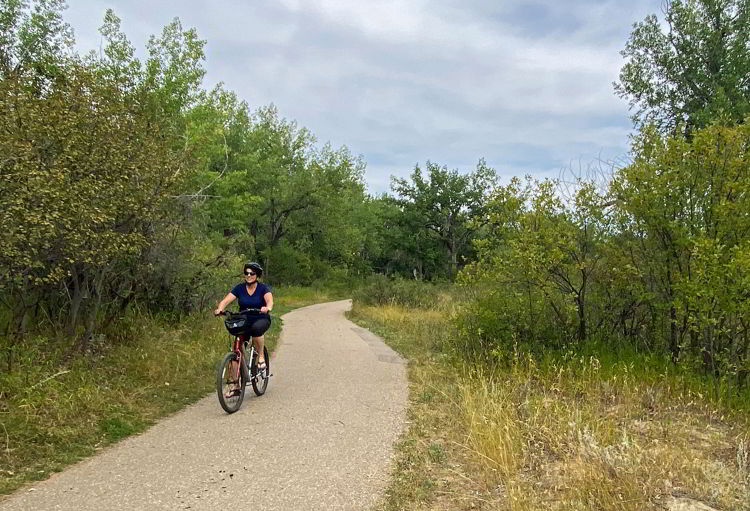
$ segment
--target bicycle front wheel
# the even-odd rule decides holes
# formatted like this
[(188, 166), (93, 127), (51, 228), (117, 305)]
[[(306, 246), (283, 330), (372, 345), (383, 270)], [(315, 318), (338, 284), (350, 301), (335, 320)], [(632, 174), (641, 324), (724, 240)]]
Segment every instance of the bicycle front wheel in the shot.
[(257, 367), (257, 353), (253, 358), (251, 368), (251, 380), (253, 389), (256, 395), (260, 396), (264, 394), (268, 385), (270, 374), (270, 358), (267, 350), (264, 346), (264, 358), (266, 363), (266, 367), (260, 371)]
[(220, 404), (225, 411), (230, 414), (236, 412), (240, 407), (244, 398), (245, 390), (245, 372), (241, 370), (238, 358), (236, 353), (230, 351), (224, 358), (217, 367), (217, 378), (216, 385), (217, 393)]

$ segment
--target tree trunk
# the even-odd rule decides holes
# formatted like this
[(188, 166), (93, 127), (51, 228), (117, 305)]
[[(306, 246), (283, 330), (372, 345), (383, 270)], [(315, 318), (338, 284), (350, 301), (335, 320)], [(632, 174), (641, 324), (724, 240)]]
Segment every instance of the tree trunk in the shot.
[(579, 326), (578, 337), (579, 341), (585, 341), (587, 338), (587, 321), (585, 305), (586, 305), (586, 300), (585, 298), (587, 286), (587, 271), (581, 270), (582, 277), (581, 286), (577, 294), (577, 301), (579, 321)]
[(455, 280), (457, 273), (457, 244), (454, 233), (451, 234), (450, 245), (451, 267), (451, 279)]
[(83, 285), (87, 284), (85, 275), (81, 281), (82, 276), (80, 275), (76, 266), (73, 266), (72, 272), (73, 292), (71, 299), (70, 309), (68, 317), (68, 323), (66, 331), (67, 336), (71, 338), (75, 336), (78, 321), (78, 317), (83, 299)]
[(95, 333), (96, 325), (96, 321), (101, 303), (102, 299), (102, 287), (106, 270), (103, 268), (95, 278), (92, 291), (94, 300), (90, 303), (86, 321), (86, 326), (84, 334), (81, 339), (79, 345), (79, 351), (84, 352), (88, 349), (90, 341)]
[(675, 304), (674, 290), (672, 285), (671, 270), (671, 260), (668, 259), (667, 264), (667, 290), (670, 307), (670, 325), (669, 348), (673, 364), (677, 364), (679, 359), (680, 350), (678, 336), (677, 310)]
[(740, 389), (744, 389), (746, 384), (748, 375), (750, 372), (747, 368), (748, 366), (748, 353), (750, 346), (750, 339), (748, 336), (748, 329), (743, 320), (741, 322), (743, 326), (742, 341), (742, 347), (737, 356), (737, 365), (742, 368), (737, 371), (737, 382)]
[(672, 300), (670, 306), (670, 332), (669, 347), (671, 354), (671, 360), (676, 365), (679, 359), (680, 350), (678, 340), (677, 310)]
[(578, 295), (576, 299), (577, 309), (579, 319), (578, 338), (579, 341), (585, 341), (587, 337), (587, 322), (585, 312), (584, 303), (584, 299), (582, 295)]

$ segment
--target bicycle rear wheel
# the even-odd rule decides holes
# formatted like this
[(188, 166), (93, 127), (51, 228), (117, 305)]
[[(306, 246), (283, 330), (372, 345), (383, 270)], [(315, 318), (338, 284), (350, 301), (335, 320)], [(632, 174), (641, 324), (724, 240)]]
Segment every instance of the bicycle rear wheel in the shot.
[(241, 370), (236, 352), (229, 352), (223, 359), (217, 367), (217, 375), (216, 388), (218, 397), (220, 404), (225, 411), (230, 414), (236, 412), (240, 407), (244, 398), (245, 390), (245, 371)]
[(267, 366), (262, 370), (258, 370), (257, 365), (257, 354), (254, 355), (251, 366), (251, 380), (253, 389), (256, 395), (260, 396), (264, 394), (268, 385), (270, 374), (270, 359), (267, 350), (264, 345), (264, 358)]

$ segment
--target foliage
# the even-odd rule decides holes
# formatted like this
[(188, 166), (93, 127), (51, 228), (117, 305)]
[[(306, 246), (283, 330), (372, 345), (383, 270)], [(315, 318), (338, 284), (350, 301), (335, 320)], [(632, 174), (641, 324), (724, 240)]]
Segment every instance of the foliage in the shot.
[(746, 0), (667, 0), (664, 4), (664, 23), (653, 14), (636, 25), (622, 53), (628, 60), (621, 71), (619, 82), (615, 84), (616, 94), (628, 99), (632, 108), (636, 108), (633, 119), (640, 128), (652, 123), (663, 133), (673, 133), (681, 127), (686, 135), (696, 128), (704, 127), (721, 116), (732, 122), (741, 122), (750, 111), (750, 82), (746, 79), (750, 65), (750, 3)]
[[(487, 166), (484, 160), (480, 160), (474, 172), (463, 174), (428, 161), (426, 165), (427, 177), (423, 176), (421, 168), (417, 165), (410, 177), (410, 181), (405, 179), (393, 178), (392, 188), (399, 198), (398, 203), (403, 212), (406, 227), (404, 235), (418, 237), (410, 243), (416, 243), (416, 254), (420, 255), (425, 252), (430, 243), (444, 253), (442, 272), (438, 273), (452, 278), (463, 264), (468, 254), (473, 236), (483, 224), (486, 200), (496, 184), (496, 175), (495, 170)], [(420, 276), (424, 274), (424, 260), (417, 270)]]
[(50, 302), (41, 290), (59, 286), (70, 288), (69, 325), (74, 332), (83, 295), (91, 297), (91, 303), (100, 302), (105, 281), (119, 263), (137, 258), (148, 242), (151, 226), (162, 212), (170, 190), (179, 182), (182, 156), (170, 150), (162, 120), (109, 82), (98, 80), (95, 73), (83, 66), (71, 64), (50, 92), (39, 97), (29, 85), (29, 77), (21, 73), (0, 82), (3, 134), (0, 143), (7, 150), (2, 170), (2, 216), (0, 222), (7, 236), (1, 253), (3, 289), (12, 296), (22, 295), (34, 305), (40, 300)]
[(644, 324), (652, 333), (669, 339), (669, 347), (673, 357), (700, 360), (704, 367), (718, 374), (735, 375), (743, 382), (750, 368), (748, 349), (746, 286), (750, 269), (747, 262), (750, 181), (747, 170), (750, 129), (746, 124), (734, 128), (715, 126), (696, 132), (692, 141), (676, 138), (664, 138), (652, 131), (645, 132), (636, 143), (636, 160), (619, 174), (613, 185), (613, 193), (621, 207), (623, 235), (633, 240), (628, 263), (637, 269), (643, 295), (639, 309), (668, 311), (670, 321), (644, 320)]
[(439, 277), (444, 270), (444, 252), (429, 232), (416, 224), (416, 219), (411, 210), (405, 210), (395, 197), (384, 194), (366, 201), (362, 209), (366, 235), (362, 256), (367, 258), (373, 270), (386, 275), (398, 275), (408, 278), (426, 278)]
[(460, 280), (474, 297), (459, 318), (461, 351), (486, 359), (504, 359), (517, 345), (539, 353), (543, 348), (567, 346), (591, 339), (605, 339), (612, 344), (626, 343), (659, 353), (669, 352), (674, 362), (701, 369), (742, 388), (750, 371), (746, 286), (748, 279), (747, 257), (750, 210), (747, 167), (750, 131), (745, 124), (733, 127), (715, 125), (694, 132), (692, 138), (662, 136), (656, 129), (645, 130), (634, 140), (633, 162), (616, 173), (606, 196), (600, 196), (591, 184), (581, 183), (571, 203), (560, 201), (553, 182), (512, 181), (508, 186), (499, 187), (489, 205), (487, 236), (476, 241), (478, 260), (463, 271)]
[[(325, 262), (346, 266), (354, 263), (363, 233), (357, 225), (349, 221), (364, 199), (362, 176), (364, 164), (345, 147), (335, 150), (327, 144), (320, 149), (314, 147), (314, 137), (305, 129), (280, 117), (275, 107), (261, 108), (253, 114), (248, 113), (247, 105), (220, 89), (201, 97), (200, 103), (190, 113), (192, 132), (202, 148), (204, 169), (200, 176), (201, 195), (194, 197), (206, 200), (197, 207), (209, 231), (223, 231), (223, 237), (216, 241), (227, 246), (235, 246), (248, 257), (262, 260), (269, 277), (278, 282), (291, 275), (293, 261), (278, 261), (278, 255), (290, 254), (304, 266)], [(309, 270), (301, 269), (291, 282), (309, 282)]]
[(100, 51), (81, 57), (72, 51), (72, 32), (62, 19), (63, 1), (40, 0), (30, 5), (22, 1), (2, 2), (0, 21), (4, 29), (0, 45), (0, 143), (4, 155), (0, 165), (0, 228), (7, 234), (0, 252), (3, 345), (8, 369), (13, 367), (14, 347), (25, 334), (43, 332), (78, 339), (78, 349), (85, 351), (96, 334), (108, 329), (131, 307), (179, 314), (208, 307), (236, 275), (243, 259), (262, 259), (272, 282), (307, 283), (333, 275), (345, 282), (349, 271), (370, 271), (362, 256), (365, 235), (363, 162), (346, 148), (316, 147), (312, 133), (281, 117), (272, 105), (252, 112), (247, 104), (220, 84), (208, 92), (201, 88), (205, 42), (176, 18), (148, 41), (145, 61), (140, 62), (114, 11), (107, 10), (100, 30), (104, 43)]
[(461, 276), (461, 282), (474, 289), (475, 301), (460, 318), (463, 338), (479, 345), (463, 347), (479, 355), (500, 355), (518, 344), (534, 346), (558, 346), (573, 340), (584, 341), (594, 329), (589, 324), (591, 305), (589, 298), (593, 278), (597, 275), (601, 264), (600, 241), (607, 229), (606, 218), (601, 213), (601, 198), (595, 192), (593, 187), (585, 184), (580, 187), (572, 207), (566, 207), (556, 194), (555, 182), (550, 181), (536, 182), (513, 179), (509, 185), (498, 188), (488, 206), (488, 236), (475, 242), (479, 260), (465, 269)]
[(272, 248), (268, 248), (264, 253), (266, 260), (275, 262), (272, 273), (270, 278), (271, 282), (282, 282), (294, 285), (311, 285), (315, 279), (316, 275), (320, 275), (320, 268), (313, 268), (314, 263), (308, 252), (296, 249), (283, 242)]
[(6, 0), (0, 4), (0, 79), (21, 72), (31, 72), (34, 76), (34, 85), (39, 91), (55, 77), (71, 53), (73, 44), (73, 33), (69, 25), (63, 21), (62, 12), (66, 6), (64, 0), (44, 0), (36, 1), (31, 9), (26, 0)]

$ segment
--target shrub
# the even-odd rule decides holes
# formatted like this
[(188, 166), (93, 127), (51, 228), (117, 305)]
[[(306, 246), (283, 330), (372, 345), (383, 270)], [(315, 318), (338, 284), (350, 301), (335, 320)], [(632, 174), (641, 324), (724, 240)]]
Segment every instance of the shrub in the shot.
[(503, 360), (520, 350), (536, 352), (544, 348), (557, 347), (564, 345), (571, 341), (570, 332), (573, 328), (564, 329), (558, 328), (562, 320), (572, 325), (574, 321), (573, 311), (562, 310), (562, 318), (556, 316), (539, 293), (523, 293), (517, 289), (482, 286), (467, 291), (473, 295), (455, 316), (455, 322), (459, 333), (453, 341), (455, 350), (470, 358)]

